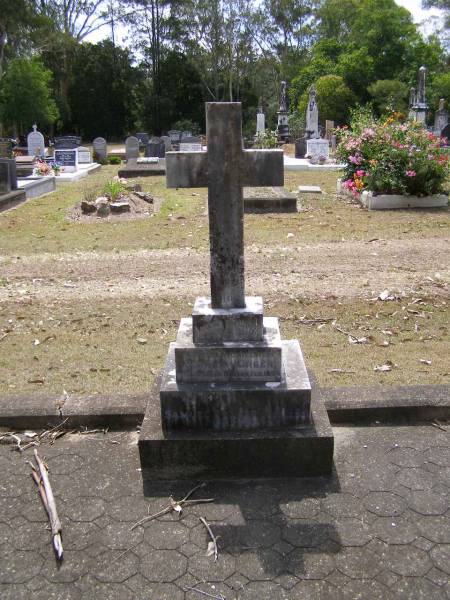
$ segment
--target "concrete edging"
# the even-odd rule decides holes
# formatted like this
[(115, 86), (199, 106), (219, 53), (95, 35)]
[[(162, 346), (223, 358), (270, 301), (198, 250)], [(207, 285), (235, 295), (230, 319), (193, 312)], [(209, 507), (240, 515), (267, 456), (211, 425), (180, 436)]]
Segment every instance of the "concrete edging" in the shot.
[[(147, 402), (152, 392), (146, 394), (135, 394), (93, 395), (84, 397), (70, 396), (65, 399), (60, 395), (49, 395), (40, 393), (30, 396), (0, 396), (0, 427), (15, 429), (33, 429), (56, 425), (68, 417), (68, 427), (108, 428), (114, 430), (132, 429), (142, 424)], [(331, 424), (350, 423), (364, 423), (377, 421), (385, 423), (408, 423), (450, 419), (450, 385), (422, 385), (420, 386), (390, 386), (313, 388), (313, 394), (320, 397), (325, 404)]]

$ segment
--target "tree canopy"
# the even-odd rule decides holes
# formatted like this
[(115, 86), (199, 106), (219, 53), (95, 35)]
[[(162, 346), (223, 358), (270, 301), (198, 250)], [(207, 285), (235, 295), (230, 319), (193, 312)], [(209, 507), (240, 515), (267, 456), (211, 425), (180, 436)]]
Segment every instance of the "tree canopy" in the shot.
[[(168, 130), (178, 121), (188, 121), (203, 127), (203, 101), (243, 101), (245, 129), (252, 131), (258, 102), (262, 99), (269, 127), (275, 126), (280, 80), (287, 80), (291, 112), (303, 111), (310, 85), (316, 83), (321, 122), (329, 118), (343, 124), (352, 105), (372, 102), (378, 111), (386, 110), (388, 97), (398, 107), (405, 107), (409, 88), (416, 83), (418, 68), (424, 63), (428, 70), (427, 82), (432, 103), (444, 96), (449, 102), (448, 55), (438, 35), (423, 36), (408, 11), (389, 0), (3, 0), (0, 18), (0, 123), (5, 127), (31, 127), (30, 114), (22, 101), (20, 114), (10, 105), (13, 91), (26, 88), (32, 73), (41, 68), (41, 98), (45, 88), (47, 112), (39, 119), (61, 132), (77, 132), (88, 138), (98, 135), (119, 138), (135, 130)], [(448, 0), (424, 0), (424, 7), (438, 7), (450, 12)], [(118, 26), (122, 32), (127, 30), (126, 47), (117, 43)], [(100, 32), (108, 39), (94, 43), (91, 36)]]

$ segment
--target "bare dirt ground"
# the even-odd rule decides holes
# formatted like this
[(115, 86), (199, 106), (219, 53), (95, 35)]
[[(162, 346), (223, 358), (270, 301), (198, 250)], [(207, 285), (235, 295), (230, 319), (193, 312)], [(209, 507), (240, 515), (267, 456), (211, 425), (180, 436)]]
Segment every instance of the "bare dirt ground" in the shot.
[[(446, 281), (450, 280), (450, 238), (432, 238), (417, 240), (375, 240), (371, 242), (321, 243), (298, 246), (295, 242), (286, 246), (264, 247), (250, 246), (246, 250), (247, 293), (271, 297), (279, 293), (286, 296), (292, 295), (315, 299), (333, 296), (337, 298), (369, 298), (385, 289), (393, 292), (411, 294), (427, 287), (429, 293), (440, 296), (447, 294)], [(208, 252), (189, 249), (168, 249), (117, 253), (101, 252), (66, 254), (41, 254), (19, 258), (0, 259), (1, 272), (7, 283), (0, 288), (0, 301), (23, 295), (30, 295), (40, 300), (48, 298), (66, 300), (98, 300), (116, 297), (144, 297), (148, 299), (164, 296), (194, 296), (207, 294), (209, 275)]]

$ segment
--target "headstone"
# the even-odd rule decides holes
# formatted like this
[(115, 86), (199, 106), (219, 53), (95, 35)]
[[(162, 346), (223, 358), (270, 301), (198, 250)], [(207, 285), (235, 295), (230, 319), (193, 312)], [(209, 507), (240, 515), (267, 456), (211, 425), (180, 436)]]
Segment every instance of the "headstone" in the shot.
[(306, 127), (307, 135), (311, 138), (319, 138), (319, 126), (318, 107), (316, 101), (316, 90), (314, 85), (311, 85), (309, 92), (309, 97), (306, 114)]
[(107, 160), (107, 145), (106, 140), (102, 137), (98, 137), (93, 140), (92, 146), (93, 145), (94, 154), (98, 160), (103, 161)]
[(161, 136), (161, 140), (164, 142), (166, 151), (170, 151), (172, 149), (172, 145), (171, 138), (168, 136)]
[(262, 98), (260, 98), (258, 110), (257, 115), (256, 134), (260, 133), (265, 131), (265, 115), (263, 111), (263, 105)]
[(180, 151), (190, 152), (201, 151), (202, 149), (201, 138), (194, 136), (188, 136), (182, 138), (179, 146)]
[(243, 221), (243, 187), (283, 186), (283, 152), (279, 150), (243, 150), (241, 103), (206, 103), (207, 152), (170, 152), (166, 154), (168, 187), (208, 187), (211, 298), (197, 298), (191, 318), (181, 320), (176, 342), (171, 344), (160, 386), (159, 403), (149, 402), (139, 439), (139, 447), (143, 476), (155, 479), (238, 477), (264, 477), (292, 475), (322, 475), (332, 473), (332, 433), (324, 406), (311, 399), (311, 387), (299, 344), (296, 340), (282, 341), (279, 332), (278, 318), (264, 317), (262, 297), (245, 297)]
[(74, 135), (65, 135), (56, 137), (55, 137), (54, 141), (54, 145), (55, 149), (75, 149), (81, 145), (81, 137)]
[(28, 134), (27, 139), (27, 147), (28, 155), (36, 157), (36, 156), (43, 157), (45, 156), (45, 145), (44, 136), (37, 130), (37, 126), (35, 123), (33, 126), (33, 131)]
[(5, 194), (17, 189), (17, 178), (14, 159), (0, 158), (0, 194)]
[(334, 155), (335, 154), (337, 146), (337, 137), (334, 133), (331, 137), (331, 151)]
[(440, 98), (439, 107), (435, 113), (434, 130), (435, 135), (439, 137), (442, 135), (442, 132), (448, 123), (449, 116), (448, 112), (445, 108), (445, 100)]
[(418, 84), (417, 91), (415, 88), (411, 88), (410, 95), (410, 108), (409, 117), (418, 122), (425, 124), (426, 122), (426, 117), (428, 106), (426, 98), (426, 76), (427, 70), (425, 66), (421, 66), (418, 73)]
[(295, 142), (295, 158), (304, 158), (306, 154), (307, 150), (307, 140), (306, 136), (305, 136), (298, 138)]
[(165, 148), (165, 142), (161, 138), (157, 137), (152, 137), (146, 146), (145, 157), (153, 157), (164, 158), (166, 149)]
[(316, 160), (323, 158), (328, 161), (329, 157), (329, 142), (325, 139), (318, 138), (316, 139), (311, 139), (307, 140), (307, 155)]
[(136, 137), (132, 136), (128, 136), (125, 141), (125, 145), (126, 159), (133, 159), (139, 157), (139, 141)]
[(76, 172), (78, 169), (78, 152), (77, 147), (73, 149), (55, 149), (54, 154), (54, 158), (55, 162), (61, 165), (61, 172)]
[(181, 140), (183, 140), (183, 138), (190, 137), (192, 137), (192, 132), (190, 131), (183, 131), (181, 136)]
[(147, 144), (149, 140), (149, 134), (144, 132), (139, 132), (141, 133), (136, 133), (135, 136), (139, 141), (141, 147), (145, 147)]
[(177, 144), (181, 141), (182, 133), (181, 131), (175, 130), (172, 130), (168, 131), (168, 136), (170, 137), (172, 144)]
[(78, 154), (78, 163), (81, 164), (88, 164), (92, 163), (92, 158), (90, 150), (86, 147), (80, 146), (77, 148)]
[(277, 133), (278, 139), (285, 142), (289, 141), (290, 135), (289, 127), (288, 122), (287, 101), (286, 90), (286, 82), (282, 80), (281, 84), (280, 95), (280, 102), (279, 109), (277, 113), (278, 117)]

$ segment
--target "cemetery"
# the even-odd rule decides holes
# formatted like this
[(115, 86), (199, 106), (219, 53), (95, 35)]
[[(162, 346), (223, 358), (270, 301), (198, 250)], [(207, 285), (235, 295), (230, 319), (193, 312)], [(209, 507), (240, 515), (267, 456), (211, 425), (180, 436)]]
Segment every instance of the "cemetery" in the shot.
[(424, 2), (420, 14), (433, 17), (427, 24), (394, 0), (308, 3), (168, 2), (103, 2), (8, 0), (0, 18), (0, 501), (0, 599), (113, 600), (444, 600), (450, 597), (450, 540), (449, 195), (450, 189), (448, 44), (449, 10), (444, 3)]

